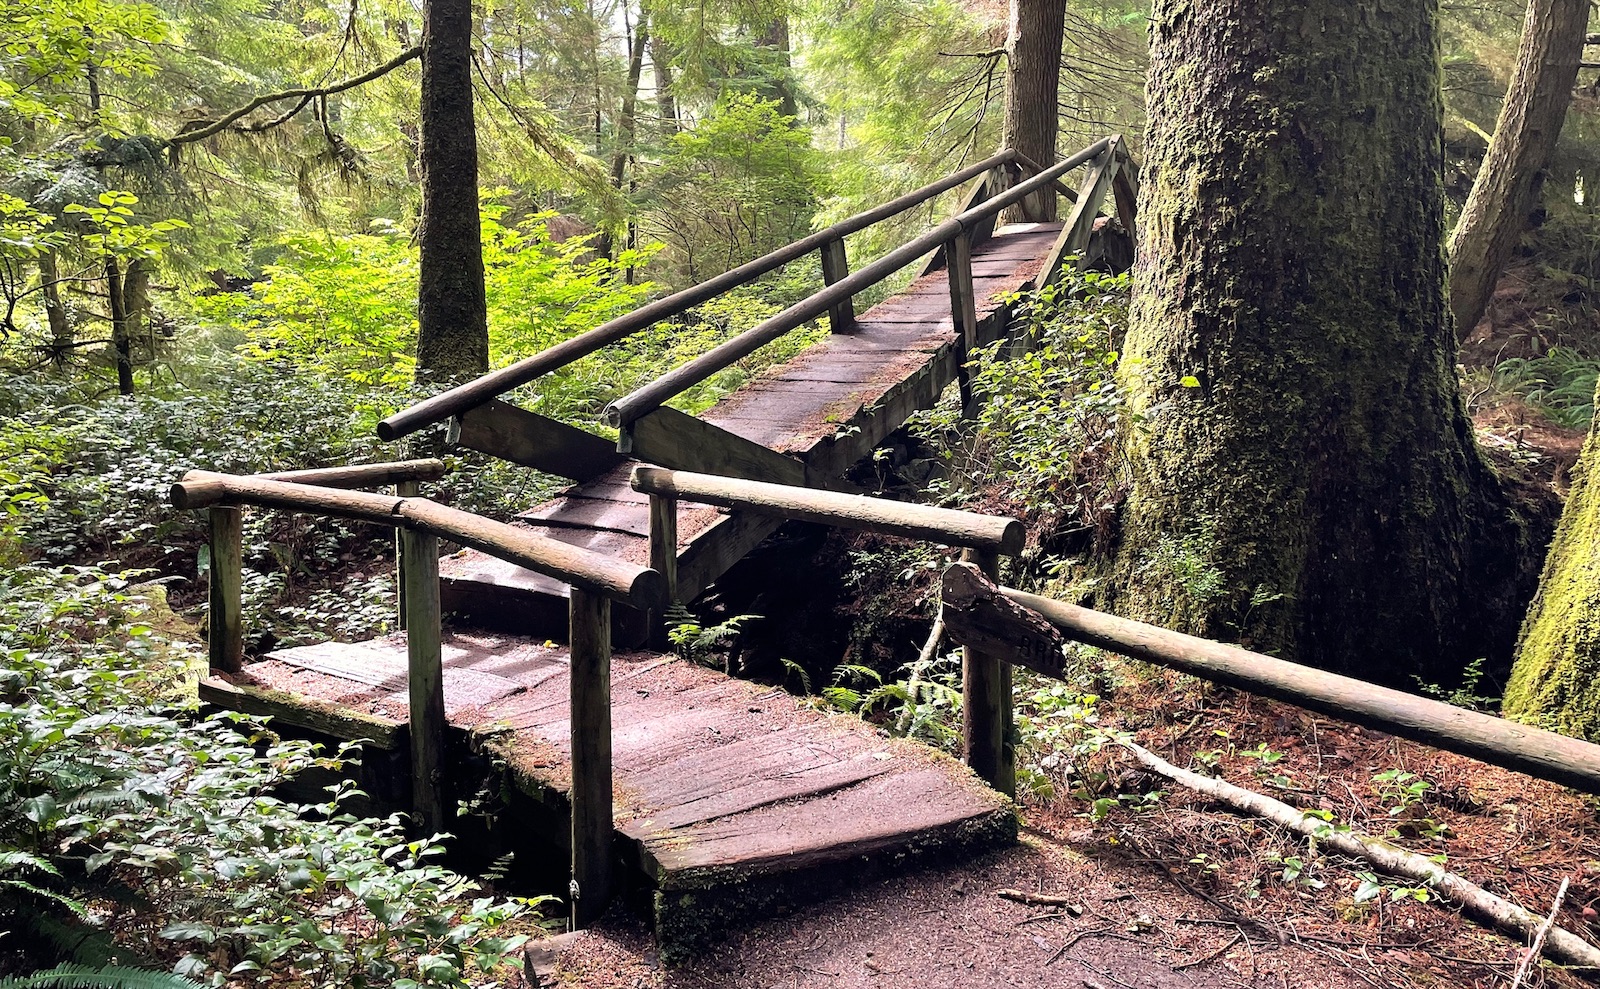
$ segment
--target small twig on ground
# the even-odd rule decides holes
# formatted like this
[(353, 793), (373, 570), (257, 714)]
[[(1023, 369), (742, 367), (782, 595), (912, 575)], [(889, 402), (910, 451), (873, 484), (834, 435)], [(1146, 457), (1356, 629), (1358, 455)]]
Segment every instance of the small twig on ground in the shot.
[(1220, 947), (1204, 955), (1171, 967), (1174, 971), (1180, 971), (1203, 964), (1220, 956), (1237, 943), (1245, 936), (1241, 929), (1235, 933), (1233, 937)]
[(1058, 894), (1032, 893), (1012, 888), (1004, 888), (996, 891), (997, 897), (1026, 905), (1059, 907), (1076, 917), (1084, 913), (1084, 906), (1074, 898)]
[(1510, 989), (1519, 989), (1528, 971), (1534, 967), (1541, 952), (1546, 938), (1554, 924), (1569, 887), (1570, 878), (1563, 878), (1558, 889), (1551, 911), (1537, 931), (1530, 947), (1516, 970)]

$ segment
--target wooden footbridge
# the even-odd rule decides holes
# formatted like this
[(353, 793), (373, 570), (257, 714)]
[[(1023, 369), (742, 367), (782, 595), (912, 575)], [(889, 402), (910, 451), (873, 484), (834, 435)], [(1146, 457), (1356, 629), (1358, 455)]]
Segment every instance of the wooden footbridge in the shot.
[[(751, 895), (816, 867), (1006, 840), (1016, 827), (1005, 793), (1011, 790), (1009, 665), (975, 650), (965, 663), (966, 768), (915, 744), (887, 739), (857, 719), (819, 713), (786, 694), (649, 652), (616, 652), (642, 643), (669, 601), (690, 602), (788, 518), (901, 534), (961, 548), (991, 576), (999, 554), (1019, 551), (1023, 533), (1016, 522), (848, 494), (845, 471), (953, 383), (967, 396), (966, 355), (1007, 332), (1004, 294), (1047, 281), (1088, 248), (1101, 205), (1112, 207), (1131, 231), (1136, 172), (1118, 138), (1109, 138), (1045, 169), (1011, 150), (388, 418), (378, 430), (389, 441), (442, 422), (454, 443), (574, 481), (562, 495), (505, 525), (420, 498), (443, 465), (422, 461), (240, 477), (193, 471), (172, 490), (175, 506), (211, 509), (211, 677), (201, 687), (204, 699), (409, 755), (412, 809), (427, 827), (450, 829), (458, 751), (493, 751), (523, 795), (555, 811), (570, 842), (574, 923), (594, 920), (624, 877), (651, 890), (662, 935), (706, 917), (705, 902), (731, 889)], [(240, 507), (248, 505), (357, 518), (393, 526), (400, 534), (405, 634), (375, 641), (278, 650), (245, 665), (240, 624)], [(821, 255), (825, 289), (611, 404), (604, 412), (615, 442), (506, 402), (509, 391), (814, 251)], [(832, 334), (694, 418), (665, 403), (794, 328), (825, 316)], [(843, 238), (972, 182), (958, 215), (852, 273)], [(1029, 196), (1058, 194), (1072, 202), (1065, 222), (996, 225), (1000, 212)], [(921, 265), (907, 290), (857, 315), (854, 296), (913, 264)], [(439, 538), (466, 548), (440, 560)], [(1085, 172), (1075, 189), (1062, 179), (1079, 167)], [(351, 490), (390, 485), (393, 495)]]

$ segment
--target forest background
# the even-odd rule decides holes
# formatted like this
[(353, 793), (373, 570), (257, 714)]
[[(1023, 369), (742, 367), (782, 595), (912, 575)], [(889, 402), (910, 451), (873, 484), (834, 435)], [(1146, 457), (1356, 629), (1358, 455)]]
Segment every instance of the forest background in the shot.
[[(190, 665), (207, 561), (198, 523), (163, 506), (165, 486), (190, 467), (249, 472), (384, 459), (372, 425), (438, 385), (417, 385), (420, 11), (410, 4), (7, 0), (0, 30), (0, 644), (8, 653), (0, 842), (0, 882), (84, 915), (55, 853), (94, 845), (78, 867), (129, 869), (195, 883), (217, 865), (183, 858), (184, 841), (217, 840), (219, 822), (313, 755), (291, 745), (263, 763), (220, 722), (110, 719), (172, 686), (167, 664)], [(983, 157), (1000, 144), (1008, 12), (1003, 4), (924, 2), (750, 2), (706, 5), (518, 2), (475, 6), (471, 58), (490, 363), (505, 364)], [(1599, 79), (1584, 69), (1533, 223), (1483, 322), (1462, 335), (1461, 380), (1481, 441), (1559, 492), (1589, 422), (1600, 355)], [(379, 540), (356, 527), (252, 516), (247, 533), (246, 623), (265, 643), (360, 637), (392, 627), (394, 594)], [(601, 407), (660, 371), (768, 317), (822, 284), (814, 261), (799, 263), (541, 381), (521, 400), (556, 418), (595, 429)], [(1062, 153), (1120, 131), (1140, 155), (1146, 64), (1146, 5), (1068, 3), (1058, 110)], [(1446, 187), (1451, 211), (1466, 200), (1516, 58), (1523, 5), (1484, 1), (1445, 10)], [(289, 922), (258, 956), (201, 949), (292, 911), (279, 900), (207, 906), (172, 879), (166, 915), (210, 918), (167, 929), (189, 975), (208, 976), (224, 959), (240, 978), (309, 952), (331, 973), (379, 965), (385, 949), (352, 941), (319, 947)], [(414, 956), (442, 959), (422, 980), (447, 983), (514, 942), (492, 943), (480, 960), (434, 930), (441, 916), (477, 929), (535, 905), (483, 902), (462, 922), (464, 888), (430, 865), (426, 843), (408, 849), (405, 870), (339, 878), (346, 896), (372, 895), (368, 880), (433, 890), (435, 912), (392, 924)], [(992, 462), (1002, 495), (1024, 512), (1058, 514), (1077, 467), (1045, 459), (1050, 442), (996, 408), (980, 424), (1010, 451)], [(528, 507), (561, 482), (462, 456), (441, 496), (499, 518)], [(162, 774), (206, 751), (234, 751), (240, 766), (157, 843), (154, 807), (175, 802)], [(86, 776), (71, 800), (39, 781), (141, 731), (146, 752)], [(679, 400), (700, 409), (806, 341), (804, 333), (755, 355)], [(851, 257), (870, 258), (951, 209), (949, 200), (850, 238)], [(1105, 286), (1072, 316), (1120, 323), (1126, 284)], [(400, 839), (394, 826), (374, 825), (352, 841), (380, 863)], [(1062, 348), (1074, 367), (1091, 366), (1116, 348), (1112, 339)], [(88, 819), (84, 800), (115, 791), (138, 806)], [(834, 703), (858, 707), (869, 690), (847, 679), (833, 682)], [(1470, 676), (1443, 691), (1493, 691)], [(1019, 388), (1015, 377), (990, 380), (993, 396)], [(1039, 749), (1037, 781), (1048, 786), (1047, 751)], [(946, 482), (935, 494), (960, 499), (963, 486)]]

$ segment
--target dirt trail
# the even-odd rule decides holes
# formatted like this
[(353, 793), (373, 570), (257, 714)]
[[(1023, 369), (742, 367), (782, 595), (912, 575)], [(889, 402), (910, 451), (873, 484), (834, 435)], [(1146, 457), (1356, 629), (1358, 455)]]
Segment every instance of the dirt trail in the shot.
[[(957, 987), (1193, 989), (1248, 986), (1341, 989), (1364, 984), (1309, 945), (1285, 944), (1268, 931), (1253, 928), (1144, 869), (1089, 859), (1033, 835), (1020, 846), (996, 852), (965, 866), (927, 869), (868, 883), (848, 893), (742, 930), (691, 964), (669, 970), (658, 963), (651, 940), (639, 921), (616, 917), (577, 938), (559, 957), (553, 984), (598, 989), (772, 989), (776, 987), (848, 989), (953, 989)], [(995, 893), (1006, 888), (1071, 896), (1084, 910), (1076, 919), (1061, 909), (1010, 902)]]

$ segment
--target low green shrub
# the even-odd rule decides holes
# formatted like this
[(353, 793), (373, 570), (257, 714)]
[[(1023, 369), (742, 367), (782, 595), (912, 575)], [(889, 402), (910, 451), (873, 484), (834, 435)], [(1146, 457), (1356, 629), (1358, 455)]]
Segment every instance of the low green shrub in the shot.
[[(7, 926), (47, 909), (111, 929), (155, 934), (131, 949), (146, 957), (181, 955), (176, 972), (211, 983), (273, 984), (292, 974), (312, 986), (466, 986), (473, 972), (489, 972), (514, 953), (525, 937), (494, 937), (494, 927), (530, 912), (536, 902), (485, 897), (474, 883), (437, 865), (438, 839), (408, 839), (399, 820), (363, 821), (347, 811), (355, 792), (348, 782), (331, 787), (325, 803), (298, 805), (273, 795), (277, 785), (310, 768), (341, 770), (355, 751), (326, 755), (309, 743), (279, 739), (257, 720), (232, 713), (203, 718), (161, 705), (155, 689), (178, 647), (141, 622), (143, 603), (129, 589), (127, 576), (89, 569), (26, 566), (0, 576), (0, 876), (0, 906)], [(139, 922), (118, 922), (136, 910)]]

